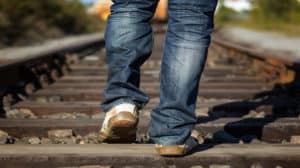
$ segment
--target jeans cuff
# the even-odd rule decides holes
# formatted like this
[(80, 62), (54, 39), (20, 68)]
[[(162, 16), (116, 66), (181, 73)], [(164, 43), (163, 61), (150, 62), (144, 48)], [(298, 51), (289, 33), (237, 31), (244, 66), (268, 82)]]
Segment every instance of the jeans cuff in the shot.
[(156, 144), (167, 146), (177, 145), (181, 145), (185, 143), (183, 142), (179, 142), (177, 138), (177, 140), (173, 137), (162, 137), (160, 138), (155, 138), (151, 139), (153, 143), (154, 142)]
[(156, 145), (157, 144), (165, 146), (182, 145), (184, 144), (190, 146), (194, 146), (198, 144), (198, 141), (194, 139), (194, 138), (190, 136), (191, 137), (189, 137), (184, 141), (182, 142), (176, 141), (170, 138), (155, 138), (155, 140), (152, 139), (152, 143), (153, 141)]

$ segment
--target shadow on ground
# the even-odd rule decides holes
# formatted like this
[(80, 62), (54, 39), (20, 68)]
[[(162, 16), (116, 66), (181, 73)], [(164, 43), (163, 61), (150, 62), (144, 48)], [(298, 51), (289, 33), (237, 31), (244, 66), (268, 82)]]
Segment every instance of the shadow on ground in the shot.
[[(300, 111), (300, 94), (299, 90), (300, 82), (300, 75), (297, 73), (295, 80), (286, 84), (276, 84), (271, 90), (258, 93), (250, 99), (246, 100), (227, 103), (213, 107), (209, 112), (209, 117), (198, 117), (198, 124), (201, 124), (214, 121), (218, 121), (220, 119), (233, 118), (237, 118), (237, 120), (227, 122), (221, 131), (213, 131), (213, 127), (211, 131), (213, 134), (206, 136), (204, 145), (200, 145), (194, 152), (199, 152), (207, 149), (219, 144), (230, 143), (269, 143), (269, 139), (267, 138), (266, 142), (264, 137), (265, 126), (275, 122), (282, 118), (298, 118)], [(271, 143), (282, 143), (281, 140), (277, 140), (274, 132), (274, 139)], [(271, 135), (272, 133), (267, 133)]]

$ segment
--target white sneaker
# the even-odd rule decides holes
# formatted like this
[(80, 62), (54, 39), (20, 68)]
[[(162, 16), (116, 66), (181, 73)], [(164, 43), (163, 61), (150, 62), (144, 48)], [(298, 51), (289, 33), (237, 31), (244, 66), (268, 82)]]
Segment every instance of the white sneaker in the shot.
[(114, 107), (109, 111), (107, 112), (101, 129), (99, 135), (99, 139), (103, 142), (134, 142), (136, 139), (136, 133), (138, 122), (138, 116), (139, 114), (137, 106), (128, 103), (124, 103)]

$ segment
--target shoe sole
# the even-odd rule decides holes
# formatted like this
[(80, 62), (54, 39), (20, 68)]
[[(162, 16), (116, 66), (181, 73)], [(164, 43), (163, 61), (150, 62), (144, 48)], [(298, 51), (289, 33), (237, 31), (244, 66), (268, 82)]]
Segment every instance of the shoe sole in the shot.
[(133, 142), (136, 140), (136, 136), (137, 126), (138, 121), (131, 113), (127, 112), (123, 112), (121, 113), (120, 113), (114, 117), (111, 118), (108, 123), (108, 132), (110, 133), (106, 134), (100, 131), (99, 138), (102, 142), (113, 143), (124, 143)]
[(184, 156), (186, 153), (186, 148), (183, 146), (175, 145), (173, 146), (162, 146), (158, 147), (156, 146), (155, 148), (159, 155), (164, 156)]

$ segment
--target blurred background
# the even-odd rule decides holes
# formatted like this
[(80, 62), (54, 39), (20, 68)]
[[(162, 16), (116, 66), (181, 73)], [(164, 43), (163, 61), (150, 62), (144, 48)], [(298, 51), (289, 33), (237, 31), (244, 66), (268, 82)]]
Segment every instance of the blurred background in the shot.
[[(112, 3), (110, 0), (25, 0), (0, 0), (0, 48), (15, 46), (29, 45), (42, 42), (48, 39), (58, 38), (66, 36), (103, 31), (105, 26), (105, 21), (109, 14), (109, 8)], [(216, 23), (217, 27), (223, 26), (232, 27), (244, 27), (255, 30), (263, 30), (279, 32), (291, 36), (300, 35), (300, 0), (219, 0), (219, 5), (216, 14)], [(161, 0), (155, 16), (155, 21), (166, 21), (167, 17), (167, 0)]]

